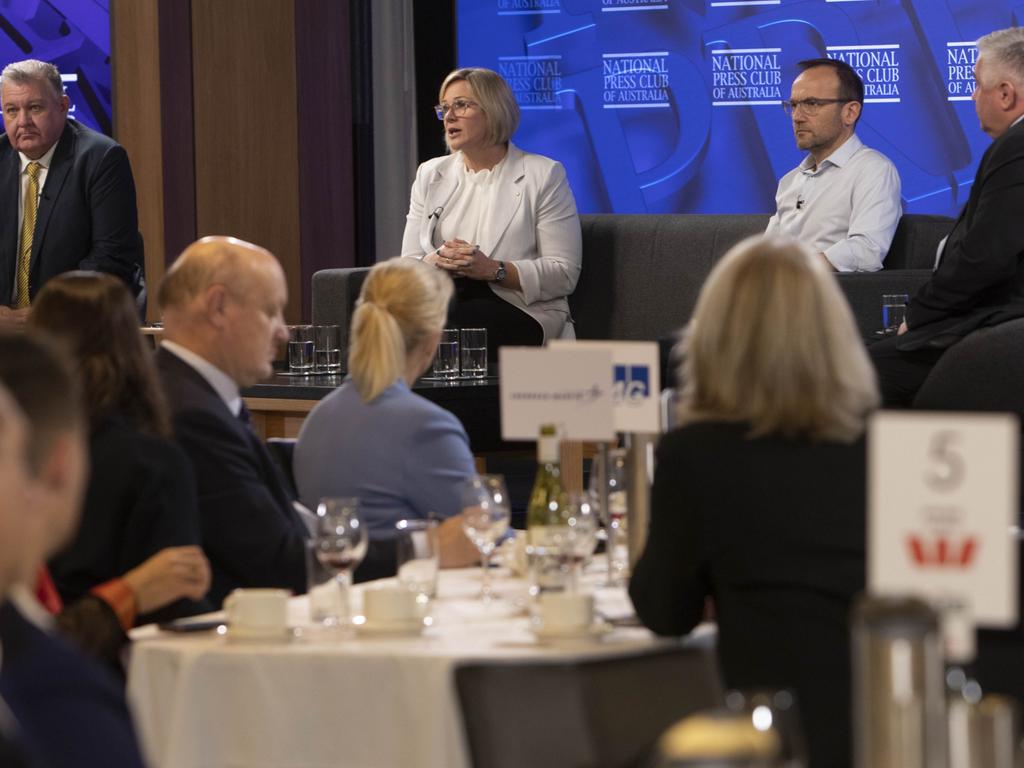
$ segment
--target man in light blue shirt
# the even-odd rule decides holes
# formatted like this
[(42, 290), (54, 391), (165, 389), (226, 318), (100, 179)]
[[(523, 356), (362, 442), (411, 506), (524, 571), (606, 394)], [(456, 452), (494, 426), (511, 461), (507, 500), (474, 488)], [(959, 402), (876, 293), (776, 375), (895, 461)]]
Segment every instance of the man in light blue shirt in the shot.
[(901, 216), (900, 179), (894, 164), (882, 154), (865, 146), (855, 134), (855, 127), (862, 111), (864, 88), (861, 79), (847, 63), (831, 59), (814, 59), (800, 62), (801, 73), (793, 83), (790, 100), (783, 102), (784, 109), (791, 115), (797, 146), (809, 153), (803, 162), (780, 180), (776, 197), (777, 210), (769, 221), (766, 234), (786, 234), (804, 243), (818, 252), (832, 270), (843, 272), (880, 270)]

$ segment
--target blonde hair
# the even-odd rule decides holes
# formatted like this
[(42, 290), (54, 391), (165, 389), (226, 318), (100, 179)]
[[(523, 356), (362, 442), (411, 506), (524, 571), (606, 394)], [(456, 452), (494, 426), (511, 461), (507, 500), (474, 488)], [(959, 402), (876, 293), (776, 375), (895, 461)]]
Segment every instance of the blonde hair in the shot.
[(440, 270), (419, 261), (399, 257), (376, 264), (370, 271), (362, 287), (353, 317), (351, 343), (348, 361), (349, 371), (356, 389), (364, 402), (371, 402), (405, 373), (408, 354), (430, 335), (444, 328), (453, 287), (451, 279)]
[(790, 437), (852, 441), (863, 432), (865, 415), (877, 406), (879, 399), (874, 371), (858, 335), (851, 311), (835, 280), (815, 254), (789, 238), (757, 236), (739, 243), (715, 266), (701, 292), (692, 319), (681, 342), (683, 360), (680, 371), (684, 383), (679, 414), (681, 423), (713, 419), (749, 422), (752, 436), (775, 434)]
[(488, 121), (489, 140), (496, 145), (507, 144), (518, 127), (520, 118), (519, 106), (510, 87), (501, 75), (492, 70), (484, 68), (462, 68), (453, 71), (445, 78), (439, 90), (439, 103), (443, 102), (445, 92), (452, 83), (459, 81), (468, 81), (475, 98)]

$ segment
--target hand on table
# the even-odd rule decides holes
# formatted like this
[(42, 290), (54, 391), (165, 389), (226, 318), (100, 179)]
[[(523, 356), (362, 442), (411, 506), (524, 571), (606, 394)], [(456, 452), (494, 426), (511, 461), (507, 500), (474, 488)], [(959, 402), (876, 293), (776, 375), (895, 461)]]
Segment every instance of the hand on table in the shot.
[(201, 599), (209, 590), (211, 575), (209, 564), (201, 548), (197, 546), (167, 547), (122, 576), (134, 593), (136, 600), (136, 609), (139, 614), (149, 613), (181, 598)]

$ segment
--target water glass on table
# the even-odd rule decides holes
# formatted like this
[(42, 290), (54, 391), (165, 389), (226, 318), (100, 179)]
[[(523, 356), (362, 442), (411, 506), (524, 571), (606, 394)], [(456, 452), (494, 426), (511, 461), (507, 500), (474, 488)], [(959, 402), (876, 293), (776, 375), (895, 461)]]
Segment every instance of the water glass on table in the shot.
[(438, 522), (432, 519), (426, 520), (401, 520), (396, 525), (396, 551), (397, 577), (400, 585), (417, 594), (417, 603), (425, 613), (429, 600), (436, 597), (440, 556)]
[(459, 329), (444, 329), (441, 333), (441, 337), (433, 364), (433, 373), (435, 377), (446, 379), (454, 379), (459, 377)]
[(335, 374), (341, 371), (340, 327), (336, 325), (314, 326), (314, 355), (315, 371), (318, 373)]
[(317, 518), (312, 540), (312, 548), (317, 561), (326, 569), (334, 575), (340, 597), (340, 606), (337, 617), (320, 618), (323, 623), (345, 626), (351, 622), (351, 613), (349, 607), (349, 590), (353, 572), (366, 555), (368, 544), (368, 533), (360, 515), (358, 498), (323, 498), (317, 508)]
[(460, 342), (461, 374), (463, 378), (482, 378), (487, 376), (488, 365), (487, 328), (463, 328), (460, 332)]
[(490, 578), (490, 557), (499, 541), (509, 528), (510, 516), (510, 505), (504, 479), (501, 475), (477, 475), (465, 481), (462, 487), (462, 529), (481, 554), (482, 568), (482, 577), (481, 598), (485, 603), (493, 599)]
[(289, 327), (288, 356), (289, 371), (294, 374), (312, 374), (314, 369), (314, 329), (312, 325), (297, 325)]
[(888, 334), (892, 334), (897, 332), (900, 326), (906, 319), (906, 310), (909, 297), (907, 294), (889, 294), (883, 295), (882, 304), (883, 330)]

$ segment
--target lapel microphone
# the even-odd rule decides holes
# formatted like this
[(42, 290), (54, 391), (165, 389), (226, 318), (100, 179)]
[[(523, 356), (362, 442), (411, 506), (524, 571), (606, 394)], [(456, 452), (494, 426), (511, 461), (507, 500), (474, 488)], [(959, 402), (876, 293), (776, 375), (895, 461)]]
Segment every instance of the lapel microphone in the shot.
[(803, 207), (805, 203), (805, 201), (802, 195), (798, 197), (796, 203), (796, 209), (800, 211)]

